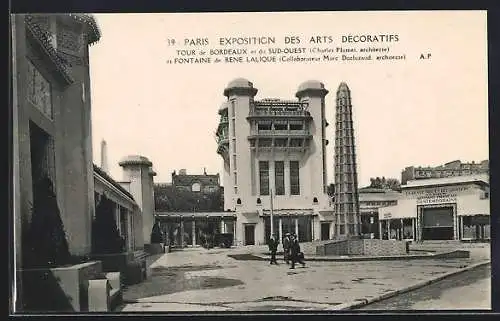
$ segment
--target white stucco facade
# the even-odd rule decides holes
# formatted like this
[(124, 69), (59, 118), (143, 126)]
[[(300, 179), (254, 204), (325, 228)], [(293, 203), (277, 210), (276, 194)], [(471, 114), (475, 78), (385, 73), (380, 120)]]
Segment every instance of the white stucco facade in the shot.
[[(484, 238), (489, 238), (489, 221), (490, 211), (489, 188), (489, 180), (487, 175), (477, 175), (473, 176), (466, 176), (435, 179), (409, 181), (407, 185), (403, 185), (401, 194), (395, 206), (383, 207), (379, 209), (379, 219), (383, 225), (399, 220), (408, 220), (412, 222), (414, 237), (418, 240), (425, 239), (423, 228), (432, 228), (432, 212), (429, 216), (428, 223), (424, 223), (424, 211), (430, 212), (436, 209), (449, 209), (453, 220), (449, 230), (453, 229), (453, 239), (464, 239), (468, 238), (465, 232), (467, 227), (484, 226), (484, 231), (477, 231)], [(444, 228), (440, 222), (435, 222), (437, 228)]]
[(154, 211), (153, 178), (156, 174), (151, 168), (153, 163), (146, 157), (137, 155), (131, 155), (122, 159), (119, 164), (123, 169), (123, 181), (120, 182), (121, 186), (128, 190), (133, 197), (142, 213), (142, 231), (144, 244), (149, 244), (152, 229), (154, 222)]
[[(257, 244), (265, 244), (271, 232), (270, 222), (271, 206), (273, 210), (273, 232), (280, 238), (286, 232), (293, 232), (309, 241), (320, 238), (320, 221), (333, 222), (333, 210), (330, 199), (326, 193), (327, 180), (326, 173), (326, 147), (328, 143), (325, 134), (325, 97), (328, 92), (322, 83), (315, 81), (308, 81), (299, 86), (296, 94), (297, 100), (264, 99), (254, 100), (257, 90), (249, 80), (239, 78), (230, 82), (224, 92), (227, 100), (220, 108), (221, 121), (217, 131), (219, 147), (218, 152), (223, 157), (224, 210), (235, 212), (237, 217), (235, 241), (236, 245)], [(263, 174), (263, 162), (265, 166), (265, 174)]]

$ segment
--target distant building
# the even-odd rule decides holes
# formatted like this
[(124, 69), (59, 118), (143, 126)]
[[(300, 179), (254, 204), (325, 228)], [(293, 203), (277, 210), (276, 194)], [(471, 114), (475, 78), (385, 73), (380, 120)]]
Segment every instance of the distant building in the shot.
[[(333, 229), (334, 213), (327, 194), (326, 157), (326, 146), (328, 142), (325, 132), (327, 124), (325, 117), (325, 97), (328, 93), (323, 84), (317, 81), (307, 81), (300, 85), (295, 95), (298, 100), (265, 99), (254, 100), (257, 90), (250, 81), (240, 78), (230, 82), (223, 92), (228, 99), (219, 109), (220, 122), (216, 131), (216, 136), (218, 144), (217, 153), (221, 155), (223, 163), (224, 209), (236, 215), (235, 241), (239, 245), (266, 244), (272, 232), (281, 239), (285, 232), (295, 232), (301, 242), (320, 239), (321, 223), (328, 224), (328, 230)], [(271, 210), (273, 215), (273, 221), (271, 225)]]
[(406, 182), (410, 180), (423, 179), (447, 177), (458, 176), (463, 176), (479, 174), (485, 174), (489, 173), (489, 160), (484, 160), (478, 163), (473, 161), (469, 163), (462, 163), (459, 159), (436, 167), (417, 167), (413, 166), (407, 167), (402, 171), (401, 180), (401, 184), (406, 184)]
[(220, 184), (219, 174), (207, 174), (205, 170), (204, 174), (189, 174), (184, 170), (180, 170), (178, 174), (174, 171), (172, 175), (172, 183), (159, 183), (154, 185), (155, 209), (156, 218), (159, 222), (170, 245), (179, 247), (203, 245), (206, 239), (220, 233), (229, 233), (234, 235), (235, 219), (234, 213), (223, 212), (223, 188)]
[(208, 194), (220, 191), (220, 176), (218, 173), (214, 175), (210, 174), (207, 174), (205, 170), (203, 175), (197, 175), (187, 174), (186, 169), (181, 169), (178, 174), (174, 171), (172, 174), (172, 186), (178, 190), (182, 190), (194, 192), (198, 192), (204, 194)]

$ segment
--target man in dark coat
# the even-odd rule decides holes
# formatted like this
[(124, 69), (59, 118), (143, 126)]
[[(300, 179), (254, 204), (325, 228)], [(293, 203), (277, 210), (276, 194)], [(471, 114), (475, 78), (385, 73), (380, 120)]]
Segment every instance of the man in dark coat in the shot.
[(278, 265), (276, 258), (276, 254), (278, 246), (278, 241), (276, 240), (274, 235), (272, 235), (270, 239), (268, 244), (270, 253), (271, 253), (271, 257), (270, 264), (274, 264)]
[(290, 254), (290, 233), (286, 233), (284, 238), (283, 239), (283, 243), (284, 261), (287, 263), (285, 264), (289, 264)]
[(295, 235), (292, 235), (291, 238), (290, 250), (291, 256), (291, 265), (290, 269), (294, 269), (295, 268), (295, 264), (296, 262), (301, 263), (304, 268), (305, 264), (303, 260), (303, 253), (301, 252), (300, 245)]

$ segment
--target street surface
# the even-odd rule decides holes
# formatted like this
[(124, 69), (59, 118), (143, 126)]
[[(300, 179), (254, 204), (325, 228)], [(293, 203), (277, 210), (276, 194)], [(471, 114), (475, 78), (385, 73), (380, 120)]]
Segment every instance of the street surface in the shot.
[[(403, 288), (467, 266), (489, 258), (489, 248), (471, 249), (471, 258), (467, 259), (345, 262), (306, 262), (305, 269), (298, 265), (294, 271), (279, 258), (277, 267), (252, 255), (266, 251), (266, 247), (255, 246), (229, 249), (219, 249), (189, 248), (163, 255), (150, 266), (150, 277), (142, 283), (128, 287), (124, 293), (125, 304), (120, 311), (238, 311), (307, 310), (336, 310), (340, 304), (378, 297), (385, 293)], [(421, 305), (417, 304), (406, 308), (417, 309), (438, 309), (443, 302), (426, 300)], [(489, 303), (484, 294), (471, 304), (480, 309)], [(480, 286), (473, 283), (464, 286), (483, 288), (487, 281), (483, 280)], [(446, 295), (457, 295), (452, 293), (442, 292)]]
[(358, 310), (426, 310), (430, 309), (437, 310), (468, 309), (491, 309), (491, 265), (484, 266), (455, 275), (422, 288), (362, 307)]

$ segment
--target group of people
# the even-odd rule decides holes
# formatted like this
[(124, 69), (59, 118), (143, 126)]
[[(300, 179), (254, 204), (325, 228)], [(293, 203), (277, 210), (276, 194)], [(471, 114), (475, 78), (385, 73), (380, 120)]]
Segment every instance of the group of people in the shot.
[[(287, 264), (291, 264), (290, 269), (294, 269), (296, 263), (300, 263), (304, 268), (305, 264), (304, 259), (304, 255), (301, 251), (299, 242), (295, 234), (296, 233), (286, 233), (282, 241), (284, 260)], [(278, 249), (279, 242), (273, 233), (269, 241), (269, 250), (271, 254), (270, 264), (274, 264), (278, 265), (276, 258), (277, 249)]]

